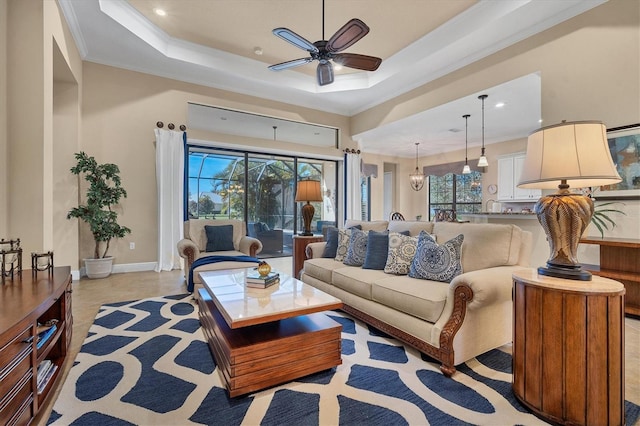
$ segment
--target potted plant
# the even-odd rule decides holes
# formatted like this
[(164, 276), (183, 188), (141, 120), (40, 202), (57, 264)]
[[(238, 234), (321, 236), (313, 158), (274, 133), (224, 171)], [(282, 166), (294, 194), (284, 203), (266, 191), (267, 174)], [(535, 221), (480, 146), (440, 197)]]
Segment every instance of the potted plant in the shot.
[(83, 152), (75, 153), (77, 164), (69, 170), (76, 175), (82, 175), (89, 184), (86, 194), (86, 203), (73, 208), (67, 214), (68, 219), (77, 218), (86, 222), (89, 226), (95, 242), (94, 254), (93, 258), (84, 259), (86, 272), (89, 278), (104, 278), (111, 274), (113, 257), (107, 255), (112, 238), (121, 238), (130, 233), (130, 229), (117, 223), (117, 213), (112, 207), (118, 204), (121, 198), (126, 198), (127, 194), (121, 183), (118, 166), (110, 163), (98, 164), (95, 159)]

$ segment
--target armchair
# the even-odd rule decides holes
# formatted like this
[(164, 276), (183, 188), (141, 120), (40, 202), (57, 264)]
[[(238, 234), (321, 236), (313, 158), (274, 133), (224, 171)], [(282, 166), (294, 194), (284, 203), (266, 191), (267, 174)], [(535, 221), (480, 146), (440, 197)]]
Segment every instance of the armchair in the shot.
[(265, 223), (261, 222), (250, 223), (248, 225), (248, 235), (259, 240), (263, 246), (263, 252), (283, 252), (283, 230), (279, 229), (269, 229)]
[[(207, 256), (221, 255), (226, 256), (248, 256), (255, 257), (263, 248), (262, 243), (257, 239), (246, 235), (245, 222), (238, 220), (225, 220), (191, 219), (184, 222), (184, 237), (177, 245), (179, 255), (184, 259), (184, 268), (185, 282), (187, 282), (192, 264), (198, 259)], [(197, 286), (202, 284), (197, 272), (211, 270), (245, 268), (258, 265), (258, 263), (234, 261), (223, 261), (199, 266), (193, 271), (193, 282)], [(218, 237), (215, 242), (207, 239), (207, 227), (221, 227), (211, 231), (221, 231), (214, 234)], [(197, 295), (195, 288), (193, 293)], [(216, 248), (223, 248), (221, 251)], [(214, 235), (210, 231), (210, 236)]]

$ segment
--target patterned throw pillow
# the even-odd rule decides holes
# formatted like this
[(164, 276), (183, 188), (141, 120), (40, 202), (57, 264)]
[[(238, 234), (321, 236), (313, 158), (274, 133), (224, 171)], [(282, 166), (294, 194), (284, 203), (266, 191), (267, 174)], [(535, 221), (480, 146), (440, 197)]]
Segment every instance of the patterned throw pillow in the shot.
[(362, 266), (366, 257), (367, 247), (368, 231), (365, 231), (357, 229), (353, 229), (350, 236), (347, 254), (343, 261), (344, 264), (350, 266)]
[(389, 232), (389, 238), (388, 255), (384, 270), (385, 273), (400, 275), (407, 275), (416, 252), (418, 237), (408, 236), (393, 232)]
[(438, 245), (430, 234), (422, 231), (419, 236), (417, 251), (410, 268), (409, 276), (415, 278), (425, 279), (442, 282), (450, 282), (453, 278), (462, 273), (461, 254), (464, 236), (461, 234), (442, 244)]
[(335, 260), (343, 263), (345, 257), (346, 257), (349, 244), (350, 237), (352, 229), (361, 229), (361, 225), (357, 225), (346, 229), (340, 229), (338, 235), (338, 243), (336, 251)]

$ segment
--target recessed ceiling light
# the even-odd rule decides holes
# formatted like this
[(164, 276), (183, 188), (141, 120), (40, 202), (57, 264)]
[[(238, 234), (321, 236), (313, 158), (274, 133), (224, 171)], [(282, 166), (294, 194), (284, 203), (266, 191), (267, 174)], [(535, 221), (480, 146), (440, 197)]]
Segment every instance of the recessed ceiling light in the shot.
[(226, 121), (227, 119), (227, 118), (223, 116), (221, 117), (220, 118), (221, 121)]
[(505, 103), (503, 102), (499, 102), (496, 104), (495, 105), (496, 108), (501, 108), (505, 106)]
[(543, 119), (539, 119), (538, 122), (538, 123), (542, 123), (543, 121)]
[(160, 16), (166, 16), (167, 14), (167, 12), (163, 9), (159, 8), (155, 8), (153, 9), (156, 14)]
[(451, 131), (449, 132), (456, 133), (461, 131), (461, 129), (456, 128), (452, 128), (448, 130)]
[(334, 63), (334, 69), (335, 71), (339, 71), (343, 69), (343, 66), (340, 64)]
[(254, 53), (257, 55), (262, 55), (263, 53), (263, 49), (260, 47), (255, 47), (254, 49)]

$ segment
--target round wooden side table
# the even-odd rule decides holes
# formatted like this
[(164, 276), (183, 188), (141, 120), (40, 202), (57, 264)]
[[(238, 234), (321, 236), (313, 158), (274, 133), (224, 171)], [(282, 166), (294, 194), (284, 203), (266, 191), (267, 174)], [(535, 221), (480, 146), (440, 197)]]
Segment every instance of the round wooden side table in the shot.
[(514, 395), (527, 407), (538, 416), (559, 424), (586, 425), (624, 425), (624, 287), (620, 282), (594, 275), (591, 281), (580, 281), (541, 276), (533, 268), (513, 273), (514, 289), (513, 387)]

